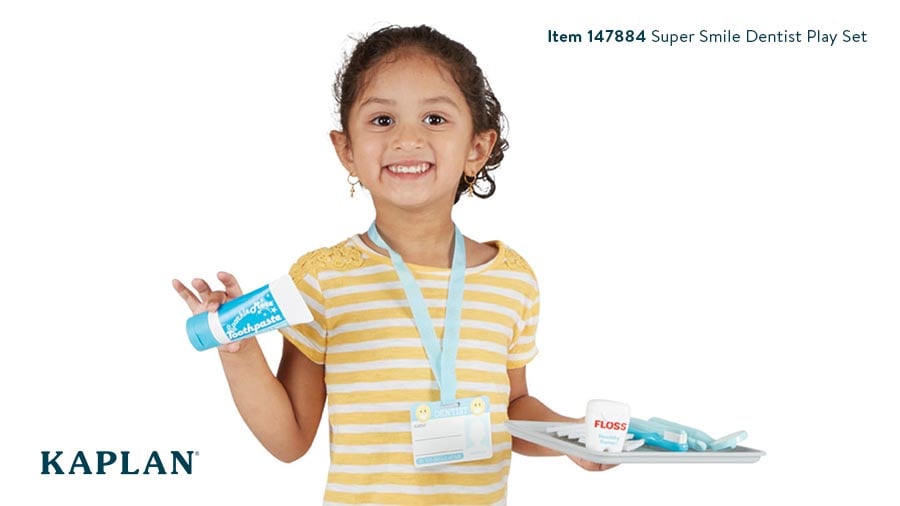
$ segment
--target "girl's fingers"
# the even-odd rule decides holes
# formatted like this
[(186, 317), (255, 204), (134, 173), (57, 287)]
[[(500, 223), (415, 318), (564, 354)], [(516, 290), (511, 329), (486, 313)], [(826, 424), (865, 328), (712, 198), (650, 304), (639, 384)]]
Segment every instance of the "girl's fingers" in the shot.
[(223, 303), (228, 299), (224, 291), (213, 291), (205, 280), (196, 277), (192, 282), (192, 285), (198, 293), (200, 300), (199, 308), (203, 311), (215, 311)]
[(233, 299), (242, 295), (242, 291), (236, 279), (232, 274), (225, 272), (219, 272), (217, 275), (218, 279), (222, 282), (225, 288), (225, 293), (229, 299)]
[(196, 294), (178, 280), (176, 279), (171, 282), (177, 292), (187, 304), (194, 314), (206, 311), (213, 311), (217, 310), (219, 306), (228, 300), (235, 298), (242, 295), (242, 291), (235, 277), (229, 273), (224, 272), (220, 272), (217, 276), (224, 286), (225, 290), (213, 291), (205, 280), (200, 278), (196, 278), (191, 281), (191, 285), (196, 292)]
[(224, 344), (219, 347), (220, 350), (230, 353), (234, 353), (240, 351), (241, 346), (241, 342), (232, 342), (230, 343)]
[(221, 291), (210, 292), (206, 305), (206, 311), (213, 312), (217, 310), (220, 305), (224, 303), (227, 299), (225, 292)]
[(193, 287), (197, 292), (199, 294), (201, 301), (207, 300), (211, 291), (211, 289), (205, 280), (198, 278), (194, 278), (191, 283)]
[(590, 471), (605, 471), (614, 468), (619, 464), (602, 464), (593, 462), (582, 458), (569, 455), (569, 458), (578, 465), (584, 469)]
[(193, 292), (177, 279), (173, 279), (171, 284), (181, 298), (185, 301), (192, 312), (196, 312), (195, 309), (202, 304), (201, 302)]

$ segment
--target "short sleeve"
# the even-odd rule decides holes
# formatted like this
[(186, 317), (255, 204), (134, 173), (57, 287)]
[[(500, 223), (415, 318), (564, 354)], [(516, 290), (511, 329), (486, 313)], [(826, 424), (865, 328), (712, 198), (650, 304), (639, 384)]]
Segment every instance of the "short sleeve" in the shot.
[(523, 367), (537, 355), (536, 338), (540, 309), (539, 291), (536, 279), (530, 267), (517, 253), (509, 249), (509, 258), (506, 263), (511, 268), (517, 272), (520, 281), (517, 285), (521, 291), (521, 309), (519, 313), (519, 318), (513, 330), (513, 336), (510, 342), (507, 357), (507, 369), (514, 369)]
[(529, 362), (537, 355), (538, 350), (536, 346), (536, 333), (539, 314), (539, 300), (534, 300), (519, 323), (521, 330), (514, 336), (509, 349), (507, 361), (507, 369), (512, 369), (524, 367)]
[(302, 256), (290, 269), (290, 275), (301, 294), (314, 318), (311, 322), (287, 327), (280, 329), (281, 334), (312, 361), (317, 364), (324, 364), (326, 352), (327, 320), (325, 301), (318, 277), (315, 260), (319, 257), (321, 249)]

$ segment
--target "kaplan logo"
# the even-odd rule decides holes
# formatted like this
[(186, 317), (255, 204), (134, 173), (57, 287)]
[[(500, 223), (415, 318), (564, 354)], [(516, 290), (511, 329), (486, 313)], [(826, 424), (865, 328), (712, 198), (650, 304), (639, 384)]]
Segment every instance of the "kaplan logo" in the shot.
[(157, 451), (152, 451), (147, 458), (132, 458), (129, 451), (122, 451), (118, 452), (106, 451), (86, 452), (78, 450), (70, 460), (65, 457), (63, 451), (41, 451), (42, 459), (41, 475), (80, 474), (93, 474), (104, 475), (109, 473), (126, 475), (147, 474), (163, 475), (168, 474), (192, 474), (192, 460), (194, 455), (199, 453), (195, 451), (170, 451), (171, 460), (164, 460)]

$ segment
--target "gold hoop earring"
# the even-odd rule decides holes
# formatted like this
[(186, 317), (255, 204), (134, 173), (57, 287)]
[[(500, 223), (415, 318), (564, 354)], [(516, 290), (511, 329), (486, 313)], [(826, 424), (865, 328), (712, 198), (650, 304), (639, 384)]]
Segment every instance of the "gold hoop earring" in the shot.
[(469, 198), (474, 195), (474, 184), (478, 176), (471, 176), (471, 180), (469, 175), (464, 174), (463, 177), (464, 182), (468, 185), (466, 192)]
[[(352, 174), (348, 174), (347, 179), (347, 181), (350, 186), (350, 197), (353, 198), (355, 193), (355, 186), (359, 184), (360, 184), (359, 178)], [(351, 178), (355, 178), (355, 181), (351, 179)]]

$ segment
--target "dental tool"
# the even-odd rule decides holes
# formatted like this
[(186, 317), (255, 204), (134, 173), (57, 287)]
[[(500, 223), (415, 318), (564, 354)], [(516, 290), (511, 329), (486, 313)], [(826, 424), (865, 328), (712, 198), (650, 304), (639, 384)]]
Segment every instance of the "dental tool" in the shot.
[(718, 439), (714, 439), (706, 433), (701, 430), (657, 417), (651, 417), (649, 421), (659, 424), (674, 430), (682, 430), (687, 434), (689, 447), (692, 449), (703, 451), (703, 450), (718, 451), (736, 448), (737, 444), (747, 438), (747, 433), (744, 431), (738, 431)]
[(661, 448), (672, 451), (684, 452), (689, 450), (687, 433), (683, 430), (679, 429), (673, 429), (665, 425), (632, 417), (628, 427), (628, 432), (634, 434), (634, 438), (643, 439), (647, 445)]

